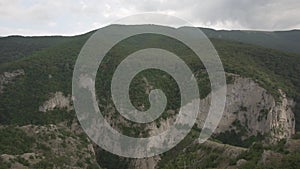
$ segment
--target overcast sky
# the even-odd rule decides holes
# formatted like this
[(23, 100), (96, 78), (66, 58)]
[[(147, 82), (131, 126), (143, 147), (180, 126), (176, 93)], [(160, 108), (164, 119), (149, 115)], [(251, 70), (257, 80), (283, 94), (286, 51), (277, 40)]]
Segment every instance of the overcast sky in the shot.
[(81, 34), (106, 25), (116, 20), (126, 16), (143, 12), (158, 12), (175, 16), (182, 18), (190, 22), (196, 26), (207, 27), (217, 29), (237, 29), (260, 30), (281, 30), (300, 29), (300, 0), (105, 0), (13, 0), (0, 0), (0, 36), (12, 35), (16, 34), (21, 35), (70, 35)]

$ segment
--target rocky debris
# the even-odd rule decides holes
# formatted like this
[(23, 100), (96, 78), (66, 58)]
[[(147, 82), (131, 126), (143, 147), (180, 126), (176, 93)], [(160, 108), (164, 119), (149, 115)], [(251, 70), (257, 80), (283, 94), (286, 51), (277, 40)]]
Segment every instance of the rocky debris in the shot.
[(26, 166), (23, 165), (25, 164), (20, 163), (20, 159), (22, 159), (24, 161), (28, 162), (29, 165), (33, 165), (41, 161), (41, 158), (35, 153), (23, 153), (25, 154), (15, 155), (2, 154), (0, 157), (0, 158), (3, 162), (10, 163), (12, 164), (11, 168), (29, 168)]
[(25, 73), (23, 69), (19, 69), (15, 70), (11, 72), (5, 72), (1, 74), (0, 75), (0, 94), (2, 93), (5, 86), (6, 85), (10, 83), (16, 78), (19, 76), (25, 75)]
[(39, 168), (46, 163), (49, 168), (52, 164), (53, 168), (86, 168), (90, 167), (94, 168), (99, 166), (96, 161), (95, 153), (93, 148), (93, 144), (88, 140), (84, 133), (75, 133), (63, 123), (60, 124), (43, 126), (29, 125), (18, 127), (16, 127), (26, 132), (30, 136), (35, 137), (34, 142), (32, 142), (32, 147), (29, 152), (22, 154), (18, 154), (14, 155), (4, 154), (0, 155), (0, 161), (11, 164), (11, 168)]
[(140, 169), (155, 169), (155, 168), (157, 164), (160, 159), (160, 157), (159, 156), (156, 156), (148, 158), (136, 159), (132, 160), (129, 168)]
[(43, 105), (39, 107), (39, 111), (44, 112), (50, 111), (55, 109), (56, 108), (62, 109), (65, 108), (69, 111), (73, 109), (72, 105), (71, 104), (71, 97), (69, 96), (63, 96), (65, 95), (61, 92), (57, 92), (53, 94), (51, 94), (51, 98), (45, 102), (44, 103)]

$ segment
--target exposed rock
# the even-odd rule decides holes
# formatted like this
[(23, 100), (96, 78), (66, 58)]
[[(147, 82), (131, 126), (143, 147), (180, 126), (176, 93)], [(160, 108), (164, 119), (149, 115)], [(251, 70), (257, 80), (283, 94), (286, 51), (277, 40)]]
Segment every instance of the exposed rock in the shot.
[[(251, 79), (249, 78), (243, 78), (237, 75), (233, 75), (233, 83), (228, 85), (227, 86), (227, 97), (225, 109), (221, 120), (215, 131), (216, 134), (233, 129), (237, 131), (242, 130), (246, 131), (244, 138), (246, 138), (252, 135), (257, 135), (258, 133), (270, 136), (268, 141), (274, 143), (285, 138), (290, 138), (295, 131), (295, 126), (294, 115), (291, 108), (294, 106), (294, 102), (288, 99), (282, 91), (279, 91), (281, 94), (280, 102), (276, 102), (273, 96)], [(160, 120), (160, 125), (156, 125), (152, 123), (148, 126), (149, 134), (152, 135), (156, 135), (164, 131), (173, 125), (174, 117), (171, 116), (165, 120)], [(198, 118), (198, 127), (202, 128), (206, 118), (209, 109), (211, 96), (209, 95), (200, 101), (200, 112)]]
[[(234, 81), (232, 84), (227, 85), (227, 97), (225, 109), (223, 116), (215, 132), (217, 134), (232, 129), (237, 131), (240, 130), (245, 130), (245, 138), (246, 138), (252, 135), (263, 134), (270, 136), (268, 141), (274, 143), (284, 138), (290, 138), (295, 131), (294, 113), (292, 112), (293, 102), (288, 100), (283, 92), (280, 91), (281, 95), (280, 102), (276, 102), (273, 96), (255, 82), (249, 78), (243, 78), (237, 75), (233, 75)], [(156, 135), (166, 130), (173, 125), (175, 117), (171, 116), (165, 120), (161, 120), (159, 126), (152, 122), (147, 128), (151, 136)], [(200, 101), (200, 112), (198, 118), (198, 127), (202, 128), (206, 118), (209, 109), (211, 96), (209, 95)], [(225, 155), (237, 157), (242, 152), (246, 150), (242, 148), (232, 147), (228, 145), (220, 144), (219, 146), (223, 146)], [(138, 160), (134, 161), (135, 166), (141, 167), (146, 167), (154, 160), (150, 158), (145, 160)], [(215, 147), (218, 143), (208, 141), (204, 143), (207, 147), (213, 144)], [(242, 164), (244, 161), (240, 161)]]
[(271, 124), (271, 136), (275, 142), (280, 140), (283, 139), (290, 138), (294, 133), (295, 135), (295, 120), (294, 115), (292, 111), (292, 107), (295, 105), (293, 101), (288, 99), (284, 93), (280, 90), (279, 91), (281, 95), (280, 102), (281, 103), (277, 103), (277, 105), (270, 110), (271, 114), (270, 120)]
[(158, 156), (153, 156), (155, 157), (145, 158), (132, 160), (130, 168), (139, 169), (155, 169), (155, 167), (160, 159), (160, 157)]
[(23, 153), (25, 154), (21, 155), (22, 158), (26, 160), (30, 160), (31, 158), (34, 159), (38, 156), (37, 155), (36, 153)]
[(3, 161), (9, 161), (10, 159), (14, 159), (15, 157), (15, 156), (7, 154), (2, 154), (0, 157)]
[[(276, 142), (284, 138), (290, 138), (295, 131), (295, 124), (294, 115), (291, 108), (294, 106), (294, 102), (286, 98), (285, 94), (281, 91), (279, 91), (281, 95), (280, 102), (276, 102), (273, 96), (255, 82), (249, 78), (243, 78), (235, 74), (233, 84), (227, 84), (227, 94), (225, 110), (222, 118), (215, 132), (217, 134), (229, 130), (246, 130), (245, 137), (260, 134), (270, 135), (270, 142)], [(201, 128), (204, 124), (210, 104), (210, 95), (201, 101), (200, 106), (201, 110), (198, 117), (198, 127)]]
[(55, 109), (56, 108), (61, 108), (59, 109), (65, 108), (69, 111), (73, 109), (73, 107), (71, 105), (71, 97), (69, 96), (64, 96), (62, 92), (57, 92), (53, 94), (52, 94), (51, 98), (47, 101), (41, 106), (39, 107), (39, 111), (44, 112), (50, 111)]
[(241, 159), (237, 161), (237, 166), (240, 166), (248, 162), (244, 159)]
[[(288, 99), (282, 91), (279, 91), (281, 95), (279, 102), (275, 100), (273, 96), (269, 93), (256, 82), (249, 78), (243, 78), (237, 75), (233, 75), (233, 83), (227, 85), (227, 97), (225, 109), (221, 120), (217, 128), (214, 132), (216, 134), (229, 130), (244, 131), (244, 138), (259, 134), (259, 133), (268, 136), (271, 143), (275, 143), (282, 139), (288, 139), (295, 131), (295, 126), (294, 115), (291, 108), (294, 106), (294, 102)], [(172, 126), (175, 120), (176, 116), (170, 116), (166, 119), (162, 119), (159, 124), (154, 123), (152, 122), (147, 125), (146, 129), (151, 136), (158, 135)], [(236, 157), (248, 149), (213, 142), (208, 140), (204, 143), (204, 146), (218, 148), (222, 150), (224, 156)], [(148, 168), (150, 169), (155, 168), (160, 159), (158, 155), (154, 157), (145, 159), (135, 159), (131, 161), (131, 168)], [(200, 101), (200, 112), (197, 121), (198, 128), (202, 128), (206, 118), (210, 105), (210, 101), (211, 95), (209, 95)], [(242, 159), (237, 162), (237, 166), (241, 165), (247, 161)], [(149, 142), (148, 146), (156, 147), (154, 143)], [(169, 112), (170, 114), (174, 114), (174, 112)], [(123, 124), (120, 120), (119, 122)]]
[(20, 76), (25, 75), (25, 73), (23, 69), (19, 69), (15, 70), (11, 72), (5, 72), (2, 74), (0, 74), (0, 94), (2, 93), (5, 86), (7, 84), (11, 83), (16, 77)]
[[(163, 119), (161, 120), (159, 125), (155, 123), (150, 123), (150, 125), (148, 125), (147, 130), (149, 131), (149, 135), (154, 136), (159, 134), (165, 131), (170, 128), (173, 124), (175, 120), (176, 117), (170, 116), (170, 117), (165, 119), (165, 120)], [(169, 110), (168, 114), (171, 114)]]

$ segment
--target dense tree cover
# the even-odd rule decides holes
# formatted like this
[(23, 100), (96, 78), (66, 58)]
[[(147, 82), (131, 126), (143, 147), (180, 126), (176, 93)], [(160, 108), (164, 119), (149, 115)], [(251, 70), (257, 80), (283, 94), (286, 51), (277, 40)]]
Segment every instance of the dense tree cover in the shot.
[(71, 40), (73, 38), (69, 37), (56, 36), (42, 37), (30, 37), (14, 36), (10, 36), (8, 37), (4, 37), (0, 38), (0, 64), (6, 63), (23, 57), (28, 56), (37, 51), (53, 46), (58, 45)]
[(23, 131), (12, 126), (8, 127), (1, 127), (0, 130), (0, 154), (11, 154), (13, 155), (26, 153), (30, 152), (31, 147), (33, 146), (32, 143), (33, 143), (35, 139), (34, 138), (29, 136)]
[[(59, 91), (63, 91), (66, 95), (71, 93), (71, 83), (72, 73), (76, 58), (82, 46), (91, 34), (72, 37), (72, 41), (61, 44), (35, 53), (28, 57), (0, 66), (0, 72), (9, 71), (21, 68), (25, 70), (26, 75), (20, 78), (13, 84), (9, 84), (1, 95), (0, 118), (1, 123), (35, 123), (41, 120), (38, 108), (43, 102), (49, 98), (49, 93)], [(226, 71), (239, 74), (243, 76), (250, 77), (254, 79), (276, 97), (278, 97), (278, 88), (283, 89), (290, 97), (299, 98), (299, 78), (298, 76), (300, 59), (297, 55), (287, 54), (281, 52), (241, 43), (226, 41), (218, 39), (211, 39), (220, 55)], [(154, 47), (165, 48), (180, 56), (189, 66), (196, 75), (200, 86), (200, 96), (205, 97), (210, 91), (209, 81), (203, 66), (197, 57), (186, 47), (173, 39), (168, 38), (155, 35), (146, 35), (129, 38), (116, 46), (108, 53), (107, 58), (100, 67), (107, 67), (110, 69), (100, 69), (97, 75), (104, 74), (106, 78), (97, 78), (96, 85), (101, 85), (101, 88), (97, 87), (97, 94), (103, 96), (109, 96), (110, 79), (114, 70), (120, 61), (129, 54), (140, 49), (147, 47)], [(132, 100), (133, 104), (137, 107), (142, 104), (147, 108), (148, 102), (145, 92), (145, 83), (140, 83), (142, 77), (147, 76), (151, 85), (155, 88), (161, 88), (166, 91), (165, 93), (175, 94), (169, 98), (173, 103), (168, 105), (168, 108), (174, 108), (176, 100), (176, 90), (176, 84), (163, 81), (173, 81), (167, 76), (161, 76), (163, 72), (150, 73), (142, 72), (136, 80), (131, 83), (137, 88), (131, 91)], [(100, 102), (100, 109), (108, 104), (101, 104), (102, 99)], [(296, 121), (298, 117), (299, 108), (296, 111)], [(124, 43), (130, 44), (125, 48)], [(105, 98), (109, 101), (109, 97)], [(18, 116), (22, 114), (25, 116)]]
[[(120, 42), (120, 43), (113, 47), (103, 60), (98, 71), (96, 82), (96, 88), (97, 96), (103, 96), (99, 99), (100, 109), (107, 114), (111, 115), (112, 111), (111, 110), (105, 111), (110, 104), (114, 108), (114, 103), (112, 102), (110, 90), (112, 77), (115, 70), (122, 60), (132, 53), (145, 48), (162, 48), (167, 50), (176, 54), (187, 63), (197, 76), (198, 81), (201, 88), (200, 92), (200, 96), (205, 97), (210, 91), (209, 81), (207, 77), (207, 73), (203, 70), (204, 68), (199, 59), (193, 52), (180, 42), (174, 39), (159, 35), (150, 34), (140, 35), (131, 37)], [(161, 89), (165, 93), (168, 100), (165, 110), (162, 115), (164, 119), (169, 116), (168, 110), (175, 110), (175, 115), (178, 111), (181, 102), (179, 88), (174, 79), (166, 73), (160, 70), (155, 69), (151, 69), (140, 72), (133, 80), (130, 85), (129, 93), (132, 104), (138, 109), (146, 111), (150, 106), (147, 89), (149, 91), (153, 89)], [(134, 137), (139, 135), (145, 130), (140, 130), (146, 126), (144, 124), (138, 125), (138, 130), (134, 129), (134, 123), (121, 116), (116, 112), (113, 118), (123, 118), (119, 121), (125, 121), (131, 125), (127, 127), (121, 127), (128, 134), (133, 133)], [(190, 77), (186, 77), (186, 84), (189, 84)], [(136, 60), (134, 64), (144, 64), (140, 61)], [(156, 119), (158, 126), (161, 119)], [(176, 70), (176, 65), (168, 65), (173, 66)], [(131, 128), (132, 132), (129, 131)]]
[(17, 69), (22, 69), (25, 71), (25, 75), (20, 77), (13, 83), (8, 84), (1, 95), (0, 114), (0, 123), (5, 124), (17, 124), (21, 125), (28, 124), (43, 124), (52, 123), (58, 119), (71, 116), (74, 117), (74, 113), (70, 114), (63, 110), (54, 110), (54, 113), (45, 113), (39, 112), (39, 108), (43, 103), (45, 101), (49, 99), (51, 93), (55, 93), (57, 91), (62, 91), (66, 95), (71, 93), (71, 81), (73, 68), (77, 54), (88, 36), (80, 36), (73, 39), (72, 43), (66, 43), (47, 49), (37, 52), (30, 56), (0, 66), (1, 72), (8, 71), (8, 72)]
[(264, 138), (264, 136), (260, 134), (257, 134), (255, 137), (254, 135), (249, 137), (245, 139), (241, 139), (246, 136), (240, 131), (230, 130), (219, 134), (213, 138), (220, 140), (222, 143), (227, 144), (243, 147), (250, 147), (254, 142), (263, 140)]

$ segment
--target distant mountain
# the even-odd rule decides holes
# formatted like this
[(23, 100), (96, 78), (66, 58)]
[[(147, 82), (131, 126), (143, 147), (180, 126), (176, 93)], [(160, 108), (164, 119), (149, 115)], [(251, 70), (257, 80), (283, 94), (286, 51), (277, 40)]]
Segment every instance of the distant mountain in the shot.
[(202, 31), (210, 38), (215, 38), (228, 40), (232, 40), (241, 42), (246, 43), (258, 45), (269, 48), (271, 48), (288, 52), (296, 53), (300, 53), (300, 30), (282, 31), (267, 32), (265, 31), (250, 31), (234, 30), (228, 31), (230, 30), (217, 30), (205, 28), (201, 28)]
[[(282, 31), (269, 32), (263, 31), (258, 31), (226, 30), (217, 30), (206, 28), (200, 28), (209, 38), (218, 39), (231, 40), (260, 46), (279, 50), (287, 52), (300, 53), (300, 47), (299, 49), (300, 39), (300, 30)], [(55, 36), (39, 36), (35, 37), (13, 36), (6, 37), (0, 37), (0, 64), (15, 60), (30, 55), (34, 52), (72, 40), (75, 37)]]
[(49, 36), (33, 37), (13, 36), (9, 36), (7, 37), (0, 37), (0, 64), (15, 60), (31, 54), (34, 52), (53, 46), (67, 41), (72, 38), (60, 36)]

